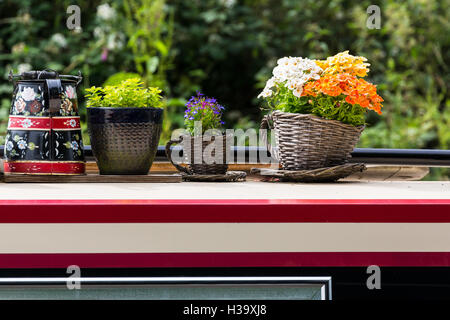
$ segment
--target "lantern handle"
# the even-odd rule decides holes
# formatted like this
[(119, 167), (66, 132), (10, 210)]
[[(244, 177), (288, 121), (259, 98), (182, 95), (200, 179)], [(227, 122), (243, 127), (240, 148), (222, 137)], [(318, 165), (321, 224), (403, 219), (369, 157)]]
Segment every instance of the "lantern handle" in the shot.
[(48, 79), (51, 74), (51, 78), (57, 78), (75, 81), (77, 86), (81, 83), (82, 79), (81, 71), (78, 71), (78, 75), (59, 75), (59, 73), (55, 71), (50, 69), (45, 69), (47, 70), (37, 71), (30, 71), (24, 72), (20, 74), (14, 74), (11, 69), (8, 76), (8, 80), (12, 82), (15, 86), (17, 78), (18, 79)]
[(12, 71), (12, 70), (9, 71), (8, 80), (13, 83), (14, 88), (16, 84), (16, 83), (15, 79), (13, 78), (18, 76), (16, 75), (14, 75)]

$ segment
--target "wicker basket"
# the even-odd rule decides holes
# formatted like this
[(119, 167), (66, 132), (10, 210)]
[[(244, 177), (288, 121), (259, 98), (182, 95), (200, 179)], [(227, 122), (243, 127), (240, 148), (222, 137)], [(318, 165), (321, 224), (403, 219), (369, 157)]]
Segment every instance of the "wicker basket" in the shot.
[[(166, 154), (170, 162), (180, 171), (190, 175), (194, 174), (199, 175), (218, 175), (225, 174), (228, 169), (227, 158), (228, 160), (228, 152), (227, 135), (219, 136), (201, 137), (196, 138), (189, 135), (184, 135), (180, 140), (170, 140), (166, 145)], [(182, 166), (174, 162), (172, 158), (171, 144), (183, 143), (183, 156), (186, 166)], [(215, 144), (211, 146), (211, 152), (205, 152), (205, 149), (211, 144)], [(220, 159), (215, 159), (216, 155), (221, 155)]]
[(288, 113), (279, 111), (275, 111), (264, 117), (261, 123), (261, 129), (274, 129), (274, 133), (277, 149), (273, 151), (266, 138), (265, 141), (268, 149), (271, 153), (280, 163), (284, 170), (307, 170), (344, 164), (348, 161), (355, 146), (359, 139), (361, 133), (364, 129), (364, 126), (357, 127), (343, 123), (339, 121), (323, 119), (314, 115), (306, 114)]

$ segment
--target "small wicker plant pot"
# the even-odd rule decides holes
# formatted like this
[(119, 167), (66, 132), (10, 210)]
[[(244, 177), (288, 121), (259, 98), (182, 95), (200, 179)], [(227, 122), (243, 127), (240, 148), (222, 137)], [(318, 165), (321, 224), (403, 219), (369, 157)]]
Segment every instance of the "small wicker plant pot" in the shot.
[(261, 123), (261, 129), (274, 129), (274, 135), (277, 149), (274, 153), (271, 147), (266, 141), (267, 148), (271, 153), (280, 163), (284, 170), (307, 170), (340, 165), (346, 163), (351, 156), (351, 153), (358, 141), (364, 126), (357, 127), (334, 120), (329, 120), (308, 114), (301, 114), (275, 111), (264, 117)]
[[(226, 135), (220, 136), (204, 136), (194, 137), (189, 135), (185, 135), (177, 140), (170, 140), (166, 145), (166, 154), (170, 162), (181, 172), (191, 175), (222, 175), (226, 173), (228, 169), (228, 165), (227, 163), (229, 146)], [(183, 160), (187, 165), (183, 166), (173, 161), (172, 156), (172, 149), (170, 148), (172, 144), (183, 144)]]

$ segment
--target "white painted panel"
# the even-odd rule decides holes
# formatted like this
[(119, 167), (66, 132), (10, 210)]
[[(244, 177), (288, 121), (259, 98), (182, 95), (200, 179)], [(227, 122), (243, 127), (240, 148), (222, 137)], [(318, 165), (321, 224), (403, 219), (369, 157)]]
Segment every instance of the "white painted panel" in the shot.
[(0, 253), (79, 253), (150, 252), (353, 252), (399, 252), (450, 252), (450, 223), (444, 223), (147, 223), (125, 224), (114, 223), (110, 224), (0, 224)]
[(35, 184), (10, 184), (0, 183), (0, 200), (51, 199), (450, 199), (450, 182), (445, 181), (379, 182), (348, 182), (323, 184), (279, 183), (273, 183), (249, 181), (236, 183), (111, 183)]

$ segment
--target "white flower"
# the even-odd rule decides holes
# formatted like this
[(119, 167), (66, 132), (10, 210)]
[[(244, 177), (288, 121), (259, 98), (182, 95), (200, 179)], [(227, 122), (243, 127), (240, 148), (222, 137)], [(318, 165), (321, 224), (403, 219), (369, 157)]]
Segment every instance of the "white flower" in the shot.
[(71, 99), (75, 99), (76, 97), (76, 92), (73, 86), (67, 86), (65, 90), (65, 95), (66, 93), (67, 98)]
[(21, 94), (21, 97), (26, 101), (30, 101), (34, 100), (36, 95), (34, 89), (31, 87), (25, 87)]
[(65, 48), (67, 44), (67, 41), (65, 37), (60, 33), (56, 33), (51, 37), (51, 41), (53, 42), (60, 47)]
[(30, 71), (32, 68), (32, 66), (30, 64), (26, 63), (22, 64), (19, 64), (18, 67), (18, 73), (20, 74), (24, 72)]
[(284, 58), (280, 58), (277, 62), (278, 65), (288, 66), (289, 64), (289, 58), (287, 57), (282, 57)]
[(289, 69), (283, 65), (277, 65), (273, 70), (273, 74), (276, 78), (278, 80), (282, 81), (286, 80), (289, 77), (288, 72), (289, 74)]
[(26, 47), (26, 44), (23, 42), (19, 42), (21, 43), (18, 43), (12, 46), (11, 51), (13, 53), (20, 53), (24, 51)]
[(263, 90), (258, 96), (258, 98), (262, 98), (260, 97), (266, 98), (272, 96), (273, 92), (270, 90)]
[(99, 38), (103, 38), (105, 36), (105, 32), (104, 31), (101, 27), (97, 26), (98, 27), (95, 27), (93, 31), (94, 37)]
[(294, 80), (288, 80), (286, 83), (286, 87), (291, 90), (293, 90), (299, 86), (300, 84), (300, 83)]
[(275, 81), (275, 77), (271, 77), (266, 83), (266, 85), (264, 89), (258, 96), (258, 98), (264, 97), (265, 98), (272, 96), (273, 92), (271, 89), (271, 88), (275, 87), (276, 83)]
[(106, 3), (97, 7), (97, 15), (100, 19), (105, 20), (110, 20), (114, 18), (116, 14), (115, 10), (107, 3)]
[(290, 90), (296, 97), (300, 97), (303, 91), (303, 87), (306, 82), (310, 80), (318, 80), (323, 70), (312, 60), (306, 58), (296, 57), (283, 57), (277, 61), (277, 65), (273, 70), (273, 77), (267, 81), (265, 88), (258, 97), (270, 97), (273, 93), (272, 88), (278, 85), (283, 85)]
[(27, 147), (27, 143), (23, 140), (19, 140), (17, 143), (18, 148), (22, 150), (26, 149)]
[(303, 87), (298, 87), (293, 90), (293, 95), (297, 97), (300, 97), (303, 91)]
[(124, 43), (124, 39), (123, 34), (117, 33), (113, 33), (108, 35), (107, 40), (106, 46), (109, 50), (113, 50), (120, 49), (123, 47)]
[(8, 141), (6, 144), (6, 149), (7, 151), (11, 151), (12, 150), (14, 146), (12, 141)]
[(75, 127), (76, 125), (77, 124), (75, 119), (70, 119), (69, 124), (71, 127)]
[(236, 0), (221, 0), (221, 2), (225, 7), (230, 8), (234, 6), (236, 2)]

